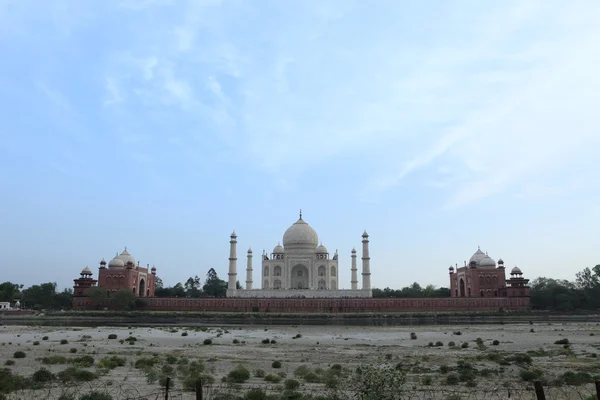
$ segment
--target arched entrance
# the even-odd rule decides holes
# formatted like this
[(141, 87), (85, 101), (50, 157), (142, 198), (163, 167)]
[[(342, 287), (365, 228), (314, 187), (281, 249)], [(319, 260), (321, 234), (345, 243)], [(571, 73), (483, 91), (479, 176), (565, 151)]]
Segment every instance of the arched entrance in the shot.
[(326, 284), (325, 280), (321, 279), (320, 279), (318, 283), (318, 289), (321, 290), (325, 290), (326, 288)]
[(309, 287), (308, 282), (309, 284), (309, 272), (307, 267), (301, 264), (298, 264), (292, 268), (291, 273), (291, 289), (308, 289)]
[(145, 285), (145, 281), (143, 278), (140, 280), (139, 287), (139, 291), (138, 293), (139, 297), (143, 297), (144, 296), (146, 291)]
[(465, 297), (465, 283), (463, 279), (461, 278), (459, 282), (460, 297)]

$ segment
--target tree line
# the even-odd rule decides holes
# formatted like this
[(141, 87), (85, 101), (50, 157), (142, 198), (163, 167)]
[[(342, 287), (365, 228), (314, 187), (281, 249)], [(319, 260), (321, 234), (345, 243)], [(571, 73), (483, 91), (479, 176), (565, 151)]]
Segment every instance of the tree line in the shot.
[[(537, 310), (562, 311), (593, 310), (600, 308), (600, 264), (592, 268), (587, 268), (577, 273), (574, 281), (540, 277), (533, 280), (530, 284), (532, 309)], [(42, 310), (43, 309), (70, 309), (72, 305), (73, 290), (69, 287), (60, 292), (56, 290), (58, 284), (50, 282), (25, 288), (22, 284), (6, 282), (0, 284), (0, 302), (20, 302), (22, 308)], [(219, 278), (217, 272), (210, 268), (203, 283), (198, 276), (190, 277), (184, 282), (165, 288), (161, 279), (157, 277), (155, 293), (156, 297), (187, 297), (191, 298), (208, 297), (226, 297), (227, 282)], [(439, 297), (450, 297), (450, 288), (428, 285), (424, 287), (416, 282), (411, 285), (400, 289), (392, 289), (388, 287), (381, 289), (373, 288), (373, 297), (378, 298), (409, 297), (414, 298)], [(123, 309), (143, 308), (146, 304), (144, 298), (137, 298), (130, 290), (124, 289), (111, 295), (110, 301), (118, 308)], [(98, 287), (89, 289), (87, 295), (99, 305), (104, 303), (108, 297), (106, 291)], [(238, 290), (242, 288), (238, 280), (236, 284)]]

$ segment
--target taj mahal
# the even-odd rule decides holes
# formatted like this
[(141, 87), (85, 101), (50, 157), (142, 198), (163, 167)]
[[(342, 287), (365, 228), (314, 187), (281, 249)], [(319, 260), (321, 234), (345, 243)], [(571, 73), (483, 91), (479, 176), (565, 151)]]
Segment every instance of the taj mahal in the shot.
[(283, 236), (282, 244), (277, 244), (269, 256), (264, 250), (261, 259), (260, 280), (262, 287), (258, 289), (253, 289), (253, 252), (249, 248), (247, 253), (245, 289), (237, 289), (237, 236), (234, 231), (230, 237), (230, 250), (227, 297), (232, 298), (368, 298), (372, 297), (370, 278), (369, 236), (366, 231), (362, 235), (362, 287), (358, 288), (357, 251), (353, 248), (351, 252), (351, 289), (339, 289), (339, 271), (338, 256), (337, 249), (331, 258), (326, 246), (319, 242), (317, 232), (307, 223), (303, 219), (301, 210), (299, 219), (286, 230)]

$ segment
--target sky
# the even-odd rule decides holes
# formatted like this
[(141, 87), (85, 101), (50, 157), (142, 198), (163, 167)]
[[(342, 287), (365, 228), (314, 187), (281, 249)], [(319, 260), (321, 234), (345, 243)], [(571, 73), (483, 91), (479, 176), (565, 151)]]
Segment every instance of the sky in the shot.
[(596, 0), (570, 2), (549, 0), (365, 1), (353, 0), (112, 0), (0, 0), (0, 280), (28, 285), (51, 281), (68, 288), (86, 265), (96, 273), (100, 259), (109, 260), (125, 247), (143, 265), (155, 265), (165, 285), (173, 285), (195, 275), (204, 278), (211, 267), (226, 280), (231, 231), (238, 233), (238, 279), (243, 282), (246, 250), (251, 247), (255, 255), (254, 286), (260, 282), (258, 265), (263, 248), (270, 253), (300, 212), (331, 252), (340, 251), (340, 288), (350, 288), (350, 249), (361, 247), (361, 233), (370, 233), (372, 286), (399, 288), (414, 283), (448, 286), (448, 267), (468, 260), (480, 245), (494, 260), (502, 257), (508, 268), (519, 266), (527, 278), (574, 279), (576, 272), (600, 263), (598, 224), (600, 217), (600, 169), (597, 159), (600, 148), (600, 3)]

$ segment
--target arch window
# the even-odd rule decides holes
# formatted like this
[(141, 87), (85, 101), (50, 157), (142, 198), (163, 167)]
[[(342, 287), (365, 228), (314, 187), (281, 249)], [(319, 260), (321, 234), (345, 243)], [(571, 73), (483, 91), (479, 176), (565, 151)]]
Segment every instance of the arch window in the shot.
[(332, 276), (336, 276), (336, 270), (335, 266), (332, 266), (330, 270), (330, 275)]
[(491, 284), (491, 278), (488, 274), (488, 276), (486, 276), (486, 282), (488, 285)]
[(264, 276), (269, 276), (269, 270), (268, 266), (264, 268)]
[(331, 284), (330, 289), (335, 290), (337, 289), (336, 282), (335, 280), (331, 280)]
[(326, 271), (325, 266), (321, 265), (318, 269), (318, 276), (321, 277), (325, 277), (326, 275)]
[(324, 279), (320, 279), (322, 280), (319, 280), (318, 285), (318, 289), (322, 290), (326, 289), (326, 283)]
[(275, 280), (273, 284), (273, 289), (281, 289), (281, 281), (279, 280)]
[(266, 278), (263, 283), (263, 289), (269, 289), (269, 282)]
[(274, 269), (274, 276), (281, 276), (282, 272), (282, 268), (280, 266), (276, 266)]

